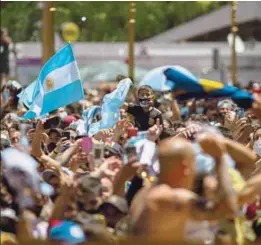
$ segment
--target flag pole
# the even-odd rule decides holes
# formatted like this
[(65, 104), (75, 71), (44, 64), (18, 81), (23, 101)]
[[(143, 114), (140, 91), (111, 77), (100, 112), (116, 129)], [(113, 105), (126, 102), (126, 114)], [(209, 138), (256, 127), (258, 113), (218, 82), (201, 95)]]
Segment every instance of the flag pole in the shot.
[(236, 44), (236, 35), (238, 31), (238, 27), (236, 21), (237, 5), (237, 1), (232, 1), (231, 4), (231, 15), (232, 21), (231, 25), (232, 41), (232, 67), (232, 81), (233, 85), (236, 85), (237, 83), (237, 61)]
[(128, 44), (129, 48), (128, 47), (129, 53), (129, 60), (128, 58), (129, 69), (128, 74), (130, 78), (134, 81), (134, 51), (135, 33), (135, 21), (136, 3), (133, 1), (131, 1), (129, 7), (129, 40)]
[(43, 64), (51, 58), (55, 52), (54, 41), (54, 20), (55, 8), (53, 2), (48, 2), (43, 2), (44, 6), (43, 8), (42, 31), (42, 64)]

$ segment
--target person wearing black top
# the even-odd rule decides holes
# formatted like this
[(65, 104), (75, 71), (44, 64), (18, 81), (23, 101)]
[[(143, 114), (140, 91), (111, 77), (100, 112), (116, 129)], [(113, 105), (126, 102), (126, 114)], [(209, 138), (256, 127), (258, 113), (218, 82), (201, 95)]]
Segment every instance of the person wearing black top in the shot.
[(4, 86), (8, 79), (9, 71), (9, 45), (10, 45), (12, 41), (9, 37), (7, 31), (7, 30), (1, 28), (1, 32), (0, 47), (0, 75), (1, 89), (1, 93), (2, 91)]
[(161, 120), (160, 121), (160, 124), (163, 124), (163, 120), (161, 112), (154, 107), (154, 94), (152, 88), (149, 86), (140, 86), (137, 93), (139, 104), (139, 105), (130, 104), (125, 107), (127, 113), (131, 114), (134, 118), (135, 122), (135, 127), (136, 127), (141, 131), (146, 131), (155, 124), (157, 119)]

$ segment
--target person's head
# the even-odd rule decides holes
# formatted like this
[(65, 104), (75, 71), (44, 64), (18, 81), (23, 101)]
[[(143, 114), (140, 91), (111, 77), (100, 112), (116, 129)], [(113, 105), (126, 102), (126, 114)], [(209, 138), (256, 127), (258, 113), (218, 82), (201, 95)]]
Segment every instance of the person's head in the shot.
[(59, 192), (60, 184), (60, 180), (58, 176), (55, 172), (56, 171), (54, 171), (50, 169), (46, 169), (42, 174), (43, 180), (49, 184), (54, 188), (55, 193), (58, 193)]
[(166, 139), (170, 137), (176, 136), (177, 134), (177, 133), (174, 128), (167, 128), (163, 129), (163, 130), (160, 136), (160, 140), (162, 140)]
[(125, 145), (128, 139), (128, 134), (126, 130), (120, 137), (118, 143), (118, 144), (123, 145), (121, 146)]
[(218, 183), (217, 179), (213, 175), (206, 173), (200, 173), (202, 174), (197, 174), (194, 185), (194, 192), (199, 195), (203, 197), (211, 199), (215, 198), (218, 185)]
[(101, 214), (105, 216), (108, 224), (108, 226), (112, 227), (116, 227), (115, 226), (119, 220), (121, 220), (128, 212), (128, 206), (126, 201), (124, 198), (114, 195), (113, 195), (109, 197), (106, 202), (105, 202), (101, 205), (100, 210)]
[(184, 123), (181, 121), (174, 121), (172, 125), (173, 125), (174, 130), (177, 131), (184, 130), (186, 127), (185, 123)]
[(63, 120), (63, 124), (64, 128), (69, 127), (71, 123), (75, 122), (76, 120), (77, 122), (77, 118), (76, 117), (71, 115), (68, 115), (64, 117)]
[(217, 105), (218, 112), (224, 114), (228, 113), (228, 112), (233, 110), (233, 106), (234, 106), (233, 102), (230, 100), (224, 100), (220, 101)]
[(79, 209), (82, 210), (92, 213), (96, 212), (103, 201), (102, 194), (102, 187), (101, 180), (97, 178), (89, 176), (90, 175), (85, 175), (79, 179), (78, 200)]
[(20, 140), (21, 134), (19, 131), (14, 131), (10, 133), (10, 138), (11, 144), (18, 144)]
[(0, 194), (0, 203), (2, 208), (5, 207), (11, 207), (11, 206), (13, 202), (13, 197), (8, 188), (8, 187), (5, 182), (1, 181)]
[(112, 234), (108, 231), (106, 222), (106, 218), (103, 215), (99, 214), (94, 214), (92, 215), (85, 212), (79, 212), (76, 217), (75, 221), (80, 224), (84, 231), (87, 237), (89, 242), (101, 242), (110, 243), (112, 240)]
[(121, 109), (120, 110), (120, 116), (121, 120), (126, 118), (126, 112), (123, 108)]
[(154, 103), (154, 94), (153, 90), (150, 86), (144, 85), (145, 86), (140, 86), (138, 89), (137, 94), (140, 105), (144, 108), (150, 108)]
[(224, 137), (231, 139), (233, 139), (233, 135), (231, 130), (225, 127), (221, 126), (217, 127), (217, 129), (221, 132)]
[(57, 144), (62, 137), (62, 130), (58, 128), (54, 128), (56, 129), (50, 129), (48, 134), (49, 138), (47, 147), (48, 151), (48, 152), (52, 152), (56, 147)]
[(48, 136), (49, 134), (49, 143), (53, 143), (57, 144), (60, 139), (61, 139), (62, 135), (62, 130), (57, 128), (58, 129), (50, 129)]
[(184, 139), (180, 138), (168, 138), (160, 143), (159, 148), (160, 173), (159, 178), (159, 182), (167, 184), (173, 187), (179, 187), (191, 189), (193, 185), (195, 173), (195, 154), (192, 143)]
[(168, 129), (172, 127), (172, 123), (171, 120), (167, 119), (163, 119), (163, 127), (166, 129)]

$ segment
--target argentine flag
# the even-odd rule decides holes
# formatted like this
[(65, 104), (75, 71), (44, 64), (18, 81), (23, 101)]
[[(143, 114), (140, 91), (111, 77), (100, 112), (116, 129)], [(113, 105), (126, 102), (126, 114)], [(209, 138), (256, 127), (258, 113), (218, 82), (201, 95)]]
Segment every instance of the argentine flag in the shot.
[(33, 94), (36, 84), (37, 80), (33, 82), (29, 85), (16, 96), (19, 98), (19, 103), (23, 105), (24, 107), (25, 105), (28, 110), (32, 104), (32, 98)]
[(30, 119), (41, 116), (59, 108), (73, 103), (83, 99), (84, 95), (82, 85), (78, 68), (73, 52), (71, 44), (68, 44), (47, 61), (41, 71), (37, 79), (32, 96), (32, 102), (29, 111), (21, 118), (26, 119)]

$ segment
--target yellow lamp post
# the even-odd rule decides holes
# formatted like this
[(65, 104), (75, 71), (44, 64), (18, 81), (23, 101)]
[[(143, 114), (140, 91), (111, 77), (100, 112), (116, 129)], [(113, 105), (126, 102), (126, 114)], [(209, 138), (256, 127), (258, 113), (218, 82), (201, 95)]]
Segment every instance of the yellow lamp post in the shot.
[(135, 33), (135, 17), (136, 7), (135, 9), (136, 3), (132, 1), (130, 2), (129, 13), (129, 50), (129, 60), (128, 58), (129, 69), (128, 74), (130, 78), (134, 80), (134, 51)]
[(232, 21), (231, 25), (232, 41), (232, 65), (231, 63), (232, 71), (232, 81), (235, 86), (237, 83), (237, 61), (236, 44), (236, 37), (238, 30), (237, 24), (236, 21), (237, 6), (237, 2), (236, 1), (232, 1), (231, 4), (231, 15)]
[(43, 2), (44, 5), (43, 10), (43, 19), (42, 24), (43, 22), (42, 29), (42, 63), (44, 64), (55, 52), (54, 41), (55, 43), (54, 30), (54, 14), (56, 9), (55, 8), (53, 2)]

